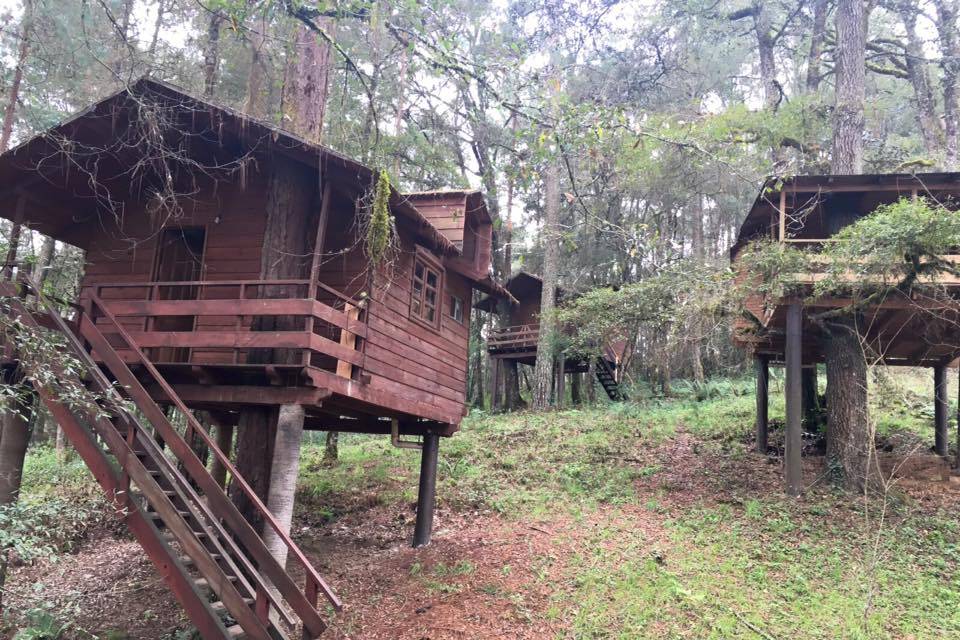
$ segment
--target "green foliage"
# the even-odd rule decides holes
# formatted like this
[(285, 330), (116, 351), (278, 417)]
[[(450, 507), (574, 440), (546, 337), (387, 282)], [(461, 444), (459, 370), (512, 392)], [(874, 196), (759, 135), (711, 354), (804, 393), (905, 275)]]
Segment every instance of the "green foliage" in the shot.
[(389, 203), (391, 188), (389, 177), (385, 169), (379, 172), (373, 195), (366, 231), (366, 254), (372, 266), (380, 265), (386, 258), (392, 243), (394, 232), (393, 220), (390, 214)]
[(18, 502), (0, 507), (0, 548), (13, 550), (20, 559), (26, 562), (71, 550), (91, 530), (102, 527), (112, 517), (101, 491), (79, 459), (65, 461), (58, 459), (56, 452), (50, 447), (34, 447), (29, 452), (25, 461), (21, 494)]
[(822, 252), (827, 277), (816, 284), (815, 295), (853, 291), (859, 293), (888, 289), (893, 287), (934, 286), (937, 274), (954, 272), (955, 267), (942, 258), (960, 247), (960, 214), (941, 204), (932, 202), (925, 198), (912, 199), (904, 198), (895, 203), (878, 207), (875, 211), (842, 229)]
[(617, 288), (597, 288), (576, 296), (557, 310), (557, 320), (569, 330), (567, 352), (574, 355), (587, 356), (602, 354), (605, 345), (623, 341), (632, 346), (641, 330), (666, 332), (663, 349), (670, 349), (678, 342), (703, 339), (700, 333), (730, 311), (732, 299), (730, 295), (732, 276), (730, 270), (711, 267), (692, 261), (682, 261), (658, 273)]

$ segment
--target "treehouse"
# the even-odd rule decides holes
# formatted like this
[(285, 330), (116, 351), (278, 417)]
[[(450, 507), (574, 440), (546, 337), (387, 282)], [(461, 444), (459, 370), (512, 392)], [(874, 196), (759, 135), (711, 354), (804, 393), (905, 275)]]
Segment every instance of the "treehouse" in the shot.
[[(9, 259), (5, 274), (20, 271), (20, 283), (5, 283), (6, 309), (24, 326), (51, 327), (66, 336), (65, 349), (87, 368), (79, 380), (68, 370), (57, 384), (37, 391), (104, 488), (125, 511), (125, 520), (205, 638), (275, 637), (298, 620), (309, 638), (323, 631), (316, 600), (322, 591), (336, 607), (340, 604), (271, 512), (278, 463), (271, 452), (300, 428), (390, 435), (395, 445), (423, 450), (415, 544), (425, 544), (430, 538), (439, 437), (453, 435), (464, 416), (470, 313), (474, 290), (505, 295), (488, 277), (492, 226), (481, 193), (457, 190), (400, 194), (373, 169), (282, 130), (151, 79), (143, 79), (0, 156), (0, 186), (6, 219), (85, 250), (86, 264), (76, 301), (47, 300)], [(72, 382), (126, 402), (107, 419), (90, 409), (63, 401), (55, 391)], [(276, 548), (303, 566), (304, 587), (294, 585)], [(30, 366), (31, 354), (8, 352), (7, 366)], [(196, 418), (201, 413), (218, 428), (216, 442)], [(187, 431), (173, 427), (170, 410), (181, 412)], [(231, 477), (231, 501), (224, 492), (225, 477)], [(232, 430), (238, 426), (236, 451), (231, 452)]]
[[(735, 342), (753, 354), (757, 369), (757, 448), (764, 453), (767, 449), (767, 396), (768, 364), (775, 363), (786, 365), (787, 430), (786, 465), (788, 492), (799, 492), (801, 421), (815, 393), (816, 365), (824, 361), (825, 345), (819, 326), (813, 320), (825, 311), (856, 311), (858, 332), (872, 362), (887, 365), (927, 367), (934, 369), (935, 405), (935, 451), (946, 456), (948, 445), (947, 422), (946, 367), (960, 355), (960, 337), (955, 310), (915, 289), (886, 283), (884, 296), (861, 303), (848, 295), (815, 294), (816, 285), (837, 274), (827, 257), (817, 257), (842, 229), (883, 206), (908, 198), (923, 198), (953, 209), (960, 194), (960, 173), (870, 175), (810, 176), (766, 180), (753, 204), (731, 250), (731, 260), (739, 283), (750, 286), (754, 292), (746, 298), (746, 312), (735, 326)], [(787, 274), (795, 289), (788, 296), (765, 290), (762, 275), (749, 272), (744, 265), (751, 244), (761, 239), (800, 249), (807, 257), (803, 270)], [(941, 271), (924, 277), (926, 284), (937, 284), (949, 297), (960, 291), (960, 278)], [(857, 280), (855, 265), (846, 265), (840, 277)], [(960, 255), (940, 256), (948, 262), (960, 262)]]
[[(504, 285), (509, 296), (497, 293), (485, 296), (477, 303), (476, 308), (487, 313), (501, 314), (501, 328), (493, 331), (488, 338), (488, 353), (493, 362), (494, 388), (497, 388), (503, 365), (514, 366), (518, 364), (535, 365), (540, 329), (540, 314), (543, 285), (542, 278), (522, 271), (512, 276)], [(621, 388), (619, 376), (623, 345), (604, 345), (604, 354), (596, 359), (595, 368), (597, 379), (612, 400), (627, 400), (626, 395)], [(564, 374), (587, 372), (590, 368), (589, 363), (581, 358), (567, 358), (556, 366), (556, 382), (558, 393), (562, 395)], [(555, 302), (560, 303), (565, 293), (558, 287), (555, 293)]]

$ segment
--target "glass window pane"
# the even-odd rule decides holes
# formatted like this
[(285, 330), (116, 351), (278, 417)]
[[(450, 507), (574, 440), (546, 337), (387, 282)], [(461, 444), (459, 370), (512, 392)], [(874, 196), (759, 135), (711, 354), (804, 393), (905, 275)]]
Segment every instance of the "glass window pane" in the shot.
[(421, 263), (417, 263), (415, 267), (415, 278), (417, 278), (422, 280), (423, 278), (424, 267)]
[(435, 312), (433, 308), (428, 306), (427, 310), (426, 317), (430, 322), (433, 322), (435, 317)]
[(413, 284), (413, 289), (415, 296), (419, 296), (420, 293), (422, 289), (422, 282), (415, 280)]
[(436, 288), (437, 284), (438, 277), (436, 273), (432, 271), (427, 271), (427, 284), (430, 286)]
[(436, 298), (436, 292), (428, 289), (425, 297), (427, 304), (431, 306), (435, 306)]
[(420, 315), (421, 304), (419, 298), (414, 298), (412, 302), (412, 313), (415, 315)]

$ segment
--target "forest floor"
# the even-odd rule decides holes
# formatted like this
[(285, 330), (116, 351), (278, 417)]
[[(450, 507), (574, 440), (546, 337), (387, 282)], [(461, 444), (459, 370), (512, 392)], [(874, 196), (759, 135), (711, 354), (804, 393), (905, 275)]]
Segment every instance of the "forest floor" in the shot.
[[(417, 453), (391, 448), (384, 438), (344, 436), (337, 465), (324, 465), (319, 438), (304, 450), (294, 534), (346, 604), (324, 637), (341, 639), (552, 638), (943, 638), (960, 636), (960, 487), (945, 464), (932, 455), (932, 385), (925, 374), (907, 372), (875, 382), (873, 399), (883, 466), (894, 478), (888, 491), (868, 499), (840, 494), (823, 479), (822, 460), (812, 449), (805, 458), (805, 495), (794, 501), (783, 496), (779, 457), (750, 451), (754, 401), (750, 381), (714, 381), (699, 389), (678, 386), (678, 397), (546, 414), (471, 415), (458, 435), (441, 443), (439, 502), (432, 545), (411, 550), (417, 471)], [(41, 610), (72, 623), (64, 637), (187, 639), (190, 627), (137, 546), (105, 520), (72, 533), (80, 540), (74, 550), (15, 568), (8, 583), (10, 608), (36, 618)], [(70, 468), (51, 469), (43, 451), (32, 455), (26, 481), (32, 496), (49, 497), (54, 474), (73, 474)], [(773, 376), (771, 443), (780, 442), (783, 409), (779, 377)]]

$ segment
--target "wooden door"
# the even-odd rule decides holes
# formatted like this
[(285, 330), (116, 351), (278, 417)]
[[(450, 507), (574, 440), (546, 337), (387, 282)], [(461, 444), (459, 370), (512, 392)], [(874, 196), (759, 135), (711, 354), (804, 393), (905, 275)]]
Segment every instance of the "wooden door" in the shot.
[[(205, 229), (201, 227), (185, 227), (163, 229), (158, 242), (153, 282), (194, 282), (202, 279), (205, 242)], [(196, 317), (191, 315), (157, 317), (150, 330), (168, 332), (189, 332), (194, 330)], [(161, 300), (198, 300), (199, 287), (191, 284), (157, 287), (157, 298)], [(190, 362), (190, 349), (177, 347), (152, 348), (150, 356), (154, 362)]]

